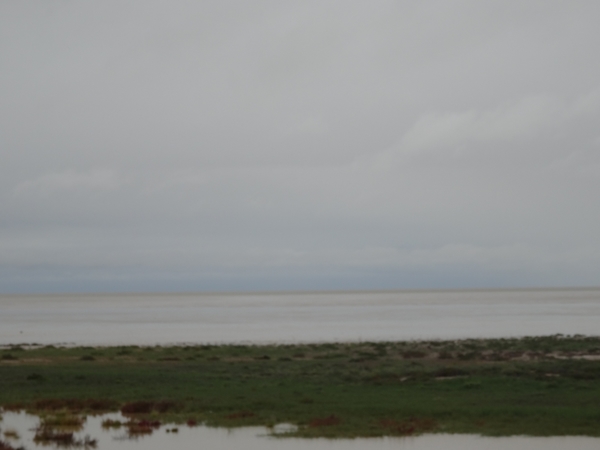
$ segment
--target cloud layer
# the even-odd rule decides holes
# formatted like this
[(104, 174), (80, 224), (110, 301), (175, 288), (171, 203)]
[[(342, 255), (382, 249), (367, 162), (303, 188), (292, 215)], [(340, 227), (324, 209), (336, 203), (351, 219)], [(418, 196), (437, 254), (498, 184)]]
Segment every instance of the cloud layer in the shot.
[(306, 1), (295, 5), (266, 1), (81, 3), (68, 1), (3, 3), (0, 12), (0, 291), (307, 289), (596, 285), (600, 271), (600, 208), (596, 197), (600, 187), (600, 62), (596, 55), (600, 39), (597, 22), (600, 6), (588, 1), (479, 2), (467, 0), (407, 2)]

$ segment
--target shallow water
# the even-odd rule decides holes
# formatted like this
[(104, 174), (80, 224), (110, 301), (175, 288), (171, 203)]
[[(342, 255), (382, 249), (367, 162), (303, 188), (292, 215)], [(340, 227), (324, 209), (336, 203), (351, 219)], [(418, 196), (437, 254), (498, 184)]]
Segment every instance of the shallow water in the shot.
[(68, 343), (88, 345), (197, 343), (342, 341), (515, 336), (556, 334), (580, 334), (597, 335), (600, 321), (600, 289), (556, 289), (550, 290), (417, 291), (302, 293), (186, 294), (19, 295), (0, 295), (0, 345), (11, 343)]
[[(232, 429), (178, 426), (178, 433), (166, 433), (173, 426), (163, 426), (149, 435), (133, 439), (128, 438), (124, 430), (105, 430), (101, 428), (101, 421), (107, 417), (124, 420), (117, 413), (105, 416), (88, 417), (84, 429), (76, 434), (81, 439), (86, 434), (97, 441), (97, 450), (127, 450), (177, 448), (179, 450), (206, 448), (213, 450), (276, 450), (356, 450), (360, 449), (379, 450), (397, 449), (408, 450), (432, 450), (436, 449), (453, 450), (517, 450), (521, 449), (534, 450), (597, 450), (600, 446), (600, 438), (581, 437), (579, 436), (542, 438), (522, 436), (495, 438), (472, 435), (455, 435), (435, 434), (403, 438), (396, 437), (359, 439), (312, 439), (280, 438), (269, 436), (269, 430), (261, 427), (253, 427)], [(21, 439), (8, 441), (15, 447), (23, 446), (29, 449), (43, 447), (33, 442), (34, 430), (39, 421), (37, 417), (20, 413), (6, 412), (0, 426), (3, 431), (14, 429), (19, 433)]]

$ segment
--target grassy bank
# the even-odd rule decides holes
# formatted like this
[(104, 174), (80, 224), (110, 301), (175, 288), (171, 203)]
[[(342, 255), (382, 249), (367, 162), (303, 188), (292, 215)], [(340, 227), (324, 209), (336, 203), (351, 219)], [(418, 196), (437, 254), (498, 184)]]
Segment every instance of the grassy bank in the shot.
[(221, 346), (64, 348), (15, 346), (0, 350), (0, 403), (6, 409), (25, 408), (43, 415), (65, 409), (81, 413), (121, 409), (135, 416), (178, 422), (203, 422), (214, 426), (272, 425), (283, 421), (300, 425), (297, 436), (372, 436), (417, 434), (423, 432), (453, 432), (495, 435), (581, 435), (600, 436), (600, 338), (552, 336), (535, 338), (413, 342), (358, 343), (251, 346), (225, 345)]

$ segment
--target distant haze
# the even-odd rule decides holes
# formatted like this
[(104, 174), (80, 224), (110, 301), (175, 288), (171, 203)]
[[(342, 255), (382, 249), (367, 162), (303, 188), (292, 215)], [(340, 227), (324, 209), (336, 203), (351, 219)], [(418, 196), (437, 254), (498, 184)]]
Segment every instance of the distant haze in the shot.
[(402, 1), (109, 1), (55, 1), (0, 2), (0, 292), (352, 289), (587, 286), (600, 284), (600, 1), (479, 1), (474, 0)]

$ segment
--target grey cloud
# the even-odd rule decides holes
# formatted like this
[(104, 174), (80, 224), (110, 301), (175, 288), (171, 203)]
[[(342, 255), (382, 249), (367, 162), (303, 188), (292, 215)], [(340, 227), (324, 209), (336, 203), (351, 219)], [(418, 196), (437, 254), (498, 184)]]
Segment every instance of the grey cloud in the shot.
[(595, 57), (600, 38), (596, 20), (600, 6), (586, 1), (479, 2), (434, 0), (419, 2), (308, 1), (292, 5), (275, 2), (60, 2), (3, 3), (0, 7), (0, 268), (0, 290), (63, 290), (93, 288), (138, 289), (149, 286), (187, 289), (353, 287), (501, 286), (597, 283), (600, 215), (596, 197), (600, 187), (600, 60)]

